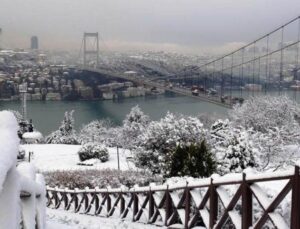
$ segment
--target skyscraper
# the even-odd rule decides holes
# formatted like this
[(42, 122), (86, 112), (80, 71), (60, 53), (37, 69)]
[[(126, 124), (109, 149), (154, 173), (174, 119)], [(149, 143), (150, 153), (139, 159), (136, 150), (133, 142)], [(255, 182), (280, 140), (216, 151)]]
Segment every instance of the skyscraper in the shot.
[(31, 39), (31, 49), (38, 49), (38, 37), (36, 36), (32, 36)]

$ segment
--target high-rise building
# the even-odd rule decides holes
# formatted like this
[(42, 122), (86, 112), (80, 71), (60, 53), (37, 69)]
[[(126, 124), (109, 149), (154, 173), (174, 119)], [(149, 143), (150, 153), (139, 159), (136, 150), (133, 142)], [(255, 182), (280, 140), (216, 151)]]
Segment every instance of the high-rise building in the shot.
[(38, 37), (36, 36), (32, 36), (31, 39), (31, 49), (38, 49)]

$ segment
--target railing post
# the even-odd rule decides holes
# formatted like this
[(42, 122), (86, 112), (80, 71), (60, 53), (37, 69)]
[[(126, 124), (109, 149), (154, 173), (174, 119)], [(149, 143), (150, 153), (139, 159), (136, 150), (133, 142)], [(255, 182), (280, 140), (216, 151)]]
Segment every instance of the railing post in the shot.
[(133, 221), (137, 221), (136, 220), (135, 218), (138, 212), (138, 196), (136, 192), (134, 192), (132, 193), (133, 197), (132, 196), (133, 200)]
[(151, 185), (149, 188), (149, 194), (148, 192), (149, 198), (149, 207), (148, 222), (149, 222), (153, 216), (154, 212), (154, 203), (153, 194), (151, 190)]
[(73, 194), (74, 196), (74, 211), (76, 214), (78, 207), (78, 193), (76, 193), (77, 190), (79, 189), (75, 189), (75, 192)]
[(54, 201), (55, 205), (54, 208), (56, 208), (57, 210), (58, 206), (58, 200), (59, 202), (58, 196), (58, 192), (56, 187), (54, 193), (55, 194), (54, 197)]
[(68, 196), (67, 189), (65, 189), (64, 192), (64, 209), (66, 210), (68, 206), (69, 201), (68, 200)]
[(94, 193), (95, 197), (94, 195), (95, 201), (94, 199), (95, 203), (95, 216), (96, 214), (97, 216), (98, 210), (100, 206), (99, 200), (98, 193)]
[(189, 224), (190, 208), (190, 190), (188, 186), (188, 182), (187, 181), (187, 186), (185, 190), (185, 218), (184, 227), (185, 229), (189, 229)]
[(125, 208), (125, 200), (123, 196), (123, 192), (121, 191), (119, 195), (120, 195), (120, 214), (121, 216), (124, 212)]
[(300, 227), (300, 195), (299, 197), (300, 189), (300, 184), (299, 171), (299, 167), (297, 166), (295, 166), (295, 173), (292, 179), (292, 199), (291, 218), (291, 229), (299, 229)]
[(89, 202), (88, 193), (85, 193), (85, 199), (84, 203), (85, 207), (85, 212), (87, 213), (89, 205)]
[(165, 192), (165, 219), (164, 225), (167, 226), (168, 226), (168, 220), (172, 213), (171, 210), (172, 212), (172, 203), (169, 191), (169, 185), (167, 185), (167, 188)]
[(252, 201), (252, 194), (250, 189), (247, 183), (246, 179), (246, 175), (244, 172), (243, 174), (242, 189), (242, 229), (247, 229), (252, 226), (252, 210), (253, 206)]
[(109, 213), (111, 209), (111, 201), (110, 194), (108, 191), (106, 194), (106, 201), (107, 213), (107, 217), (109, 217)]
[(214, 226), (217, 220), (218, 210), (218, 198), (217, 194), (216, 189), (213, 184), (213, 180), (211, 177), (211, 183), (209, 188), (210, 190), (209, 200), (210, 204), (209, 203), (210, 208), (209, 217), (210, 215), (209, 224), (209, 228), (212, 229)]

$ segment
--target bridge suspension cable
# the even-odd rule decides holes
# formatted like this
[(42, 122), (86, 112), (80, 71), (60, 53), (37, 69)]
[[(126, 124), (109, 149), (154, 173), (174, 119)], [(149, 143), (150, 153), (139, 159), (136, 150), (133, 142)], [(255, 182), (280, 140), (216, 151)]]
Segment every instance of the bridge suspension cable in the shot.
[[(300, 15), (251, 42), (231, 52), (206, 63), (199, 66), (198, 68), (205, 78), (208, 76), (221, 76), (219, 96), (224, 97), (225, 93), (228, 93), (230, 100), (236, 95), (245, 96), (243, 91), (247, 85), (248, 89), (248, 96), (250, 96), (250, 90), (253, 97), (257, 91), (267, 93), (268, 91), (277, 90), (279, 94), (282, 94), (283, 89), (291, 85), (286, 84), (293, 73), (294, 86), (295, 89), (300, 89), (300, 84), (296, 81), (299, 69), (299, 59), (300, 27)], [(215, 65), (221, 62), (222, 67), (221, 70), (216, 69)], [(296, 51), (296, 59), (292, 60), (291, 56), (293, 56)], [(239, 93), (235, 93), (233, 92), (238, 89)], [(213, 72), (210, 74), (207, 72)], [(215, 78), (213, 81), (216, 82)]]

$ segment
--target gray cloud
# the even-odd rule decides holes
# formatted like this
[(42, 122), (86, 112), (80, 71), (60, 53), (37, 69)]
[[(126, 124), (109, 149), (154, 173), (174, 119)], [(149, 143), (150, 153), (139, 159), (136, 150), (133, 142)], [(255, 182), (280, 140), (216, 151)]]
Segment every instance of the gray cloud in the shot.
[(254, 39), (284, 22), (300, 14), (300, 0), (295, 0), (1, 0), (0, 15), (0, 26), (3, 30), (3, 42), (10, 46), (28, 47), (30, 35), (35, 35), (39, 36), (42, 48), (49, 49), (79, 49), (83, 31), (99, 31), (110, 49), (115, 49), (150, 48), (180, 51), (204, 51), (207, 47), (214, 48), (218, 47), (222, 50), (227, 47)]

